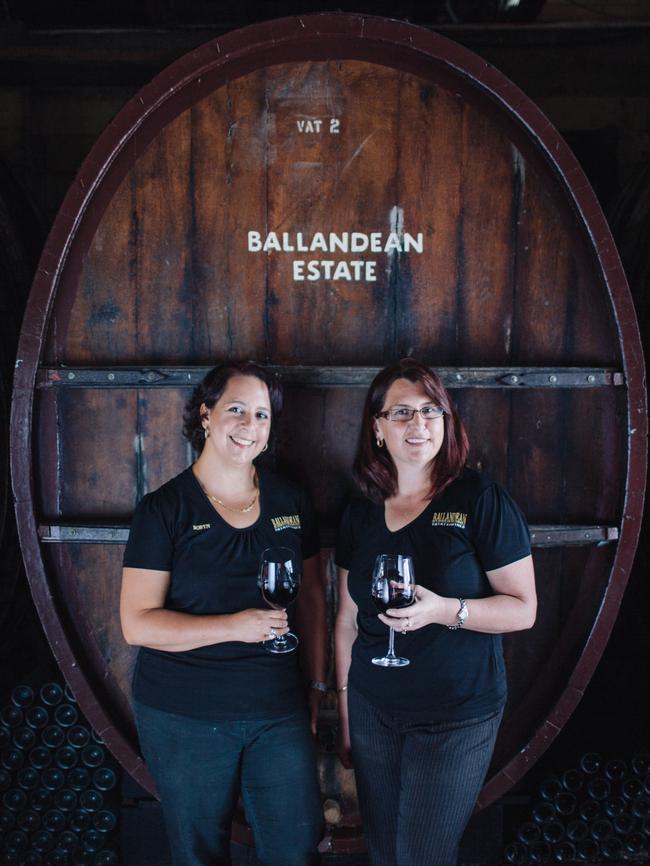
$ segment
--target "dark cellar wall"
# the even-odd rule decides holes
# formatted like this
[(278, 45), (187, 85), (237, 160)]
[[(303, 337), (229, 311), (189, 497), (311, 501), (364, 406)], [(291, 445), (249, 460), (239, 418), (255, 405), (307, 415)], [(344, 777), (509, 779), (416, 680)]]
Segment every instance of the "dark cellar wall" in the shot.
[[(65, 192), (87, 152), (111, 118), (139, 88), (174, 59), (221, 32), (252, 21), (297, 12), (296, 3), (220, 4), (223, 16), (206, 27), (204, 18), (180, 20), (174, 2), (129, 4), (131, 20), (119, 17), (120, 3), (112, 4), (114, 18), (102, 19), (100, 3), (60, 4), (65, 19), (33, 14), (20, 15), (18, 1), (0, 5), (0, 164), (21, 189), (36, 216), (30, 229), (42, 240), (46, 236)], [(611, 215), (627, 184), (626, 202), (650, 201), (648, 173), (642, 174), (650, 153), (650, 8), (645, 20), (618, 22), (597, 15), (593, 24), (479, 25), (454, 26), (432, 13), (426, 21), (415, 14), (416, 4), (357, 3), (353, 9), (432, 25), (494, 64), (524, 90), (564, 134), (586, 172), (606, 213)], [(543, 776), (574, 766), (581, 753), (590, 749), (625, 757), (650, 748), (646, 702), (650, 640), (646, 617), (650, 606), (648, 574), (650, 535), (646, 517), (636, 561), (614, 632), (584, 699), (551, 748), (518, 789), (529, 795)], [(645, 350), (649, 354), (647, 283), (648, 229), (646, 221), (644, 265), (639, 263), (639, 246), (645, 234), (639, 228), (631, 241), (623, 219), (613, 229), (622, 250), (630, 251), (628, 275), (639, 316)], [(36, 646), (32, 624), (0, 658), (0, 700), (25, 671), (25, 649)], [(301, 3), (298, 11), (319, 11), (334, 6)], [(26, 589), (18, 603), (25, 621)], [(195, 2), (186, 8), (205, 9), (209, 4)], [(645, 176), (645, 187), (634, 181)]]

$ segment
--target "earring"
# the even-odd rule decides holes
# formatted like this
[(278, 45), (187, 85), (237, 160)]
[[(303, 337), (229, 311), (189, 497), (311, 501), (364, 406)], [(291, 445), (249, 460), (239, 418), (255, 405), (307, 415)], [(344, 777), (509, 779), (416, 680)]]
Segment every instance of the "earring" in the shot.
[(376, 442), (378, 448), (382, 448), (384, 445), (384, 439), (379, 437), (377, 437)]
[(207, 441), (207, 437), (208, 439), (210, 435), (209, 429), (210, 428), (206, 427), (204, 429), (204, 437)]
[(268, 447), (268, 443), (266, 443), (263, 448), (262, 451), (263, 452), (267, 451)]

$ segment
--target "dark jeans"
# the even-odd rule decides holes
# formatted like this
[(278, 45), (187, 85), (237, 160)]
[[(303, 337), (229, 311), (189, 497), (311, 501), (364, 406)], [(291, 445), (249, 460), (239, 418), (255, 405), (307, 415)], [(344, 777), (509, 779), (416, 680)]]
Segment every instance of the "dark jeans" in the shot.
[(501, 717), (501, 711), (475, 719), (450, 722), (404, 722), (382, 712), (350, 687), (349, 692), (350, 731), (360, 809), (365, 837), (372, 866), (457, 866), (459, 840), (471, 815), (489, 765)]
[(136, 703), (136, 718), (142, 751), (161, 800), (174, 866), (227, 866), (230, 862), (230, 829), (237, 796), (241, 793), (248, 822), (253, 832), (257, 858), (263, 866), (311, 866), (318, 861), (316, 849), (322, 835), (323, 821), (313, 744), (305, 713), (269, 720), (210, 722), (167, 713)]

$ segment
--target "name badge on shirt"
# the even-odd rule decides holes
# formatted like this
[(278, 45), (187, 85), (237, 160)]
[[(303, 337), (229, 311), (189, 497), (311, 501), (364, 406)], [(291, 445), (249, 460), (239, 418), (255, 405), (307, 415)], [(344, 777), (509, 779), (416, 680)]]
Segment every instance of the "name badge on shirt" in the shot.
[(432, 515), (431, 525), (435, 526), (456, 527), (454, 528), (464, 529), (466, 525), (467, 513), (457, 512), (437, 512)]
[(276, 532), (280, 532), (287, 529), (301, 529), (300, 517), (297, 515), (287, 515), (275, 517), (272, 517), (271, 520), (273, 527)]

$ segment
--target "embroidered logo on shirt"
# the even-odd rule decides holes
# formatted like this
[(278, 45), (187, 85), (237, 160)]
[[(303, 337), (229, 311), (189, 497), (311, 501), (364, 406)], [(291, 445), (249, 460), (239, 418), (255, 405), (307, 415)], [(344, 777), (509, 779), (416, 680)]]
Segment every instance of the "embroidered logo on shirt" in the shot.
[(466, 525), (467, 515), (466, 513), (456, 512), (435, 512), (432, 516), (431, 526), (441, 526), (454, 527), (464, 529)]
[(272, 517), (271, 520), (274, 530), (277, 532), (287, 529), (301, 529), (300, 517), (297, 515), (288, 515), (276, 517)]
[(211, 528), (211, 524), (210, 523), (206, 523), (204, 524), (197, 524), (192, 526), (193, 530), (195, 531), (206, 530)]

